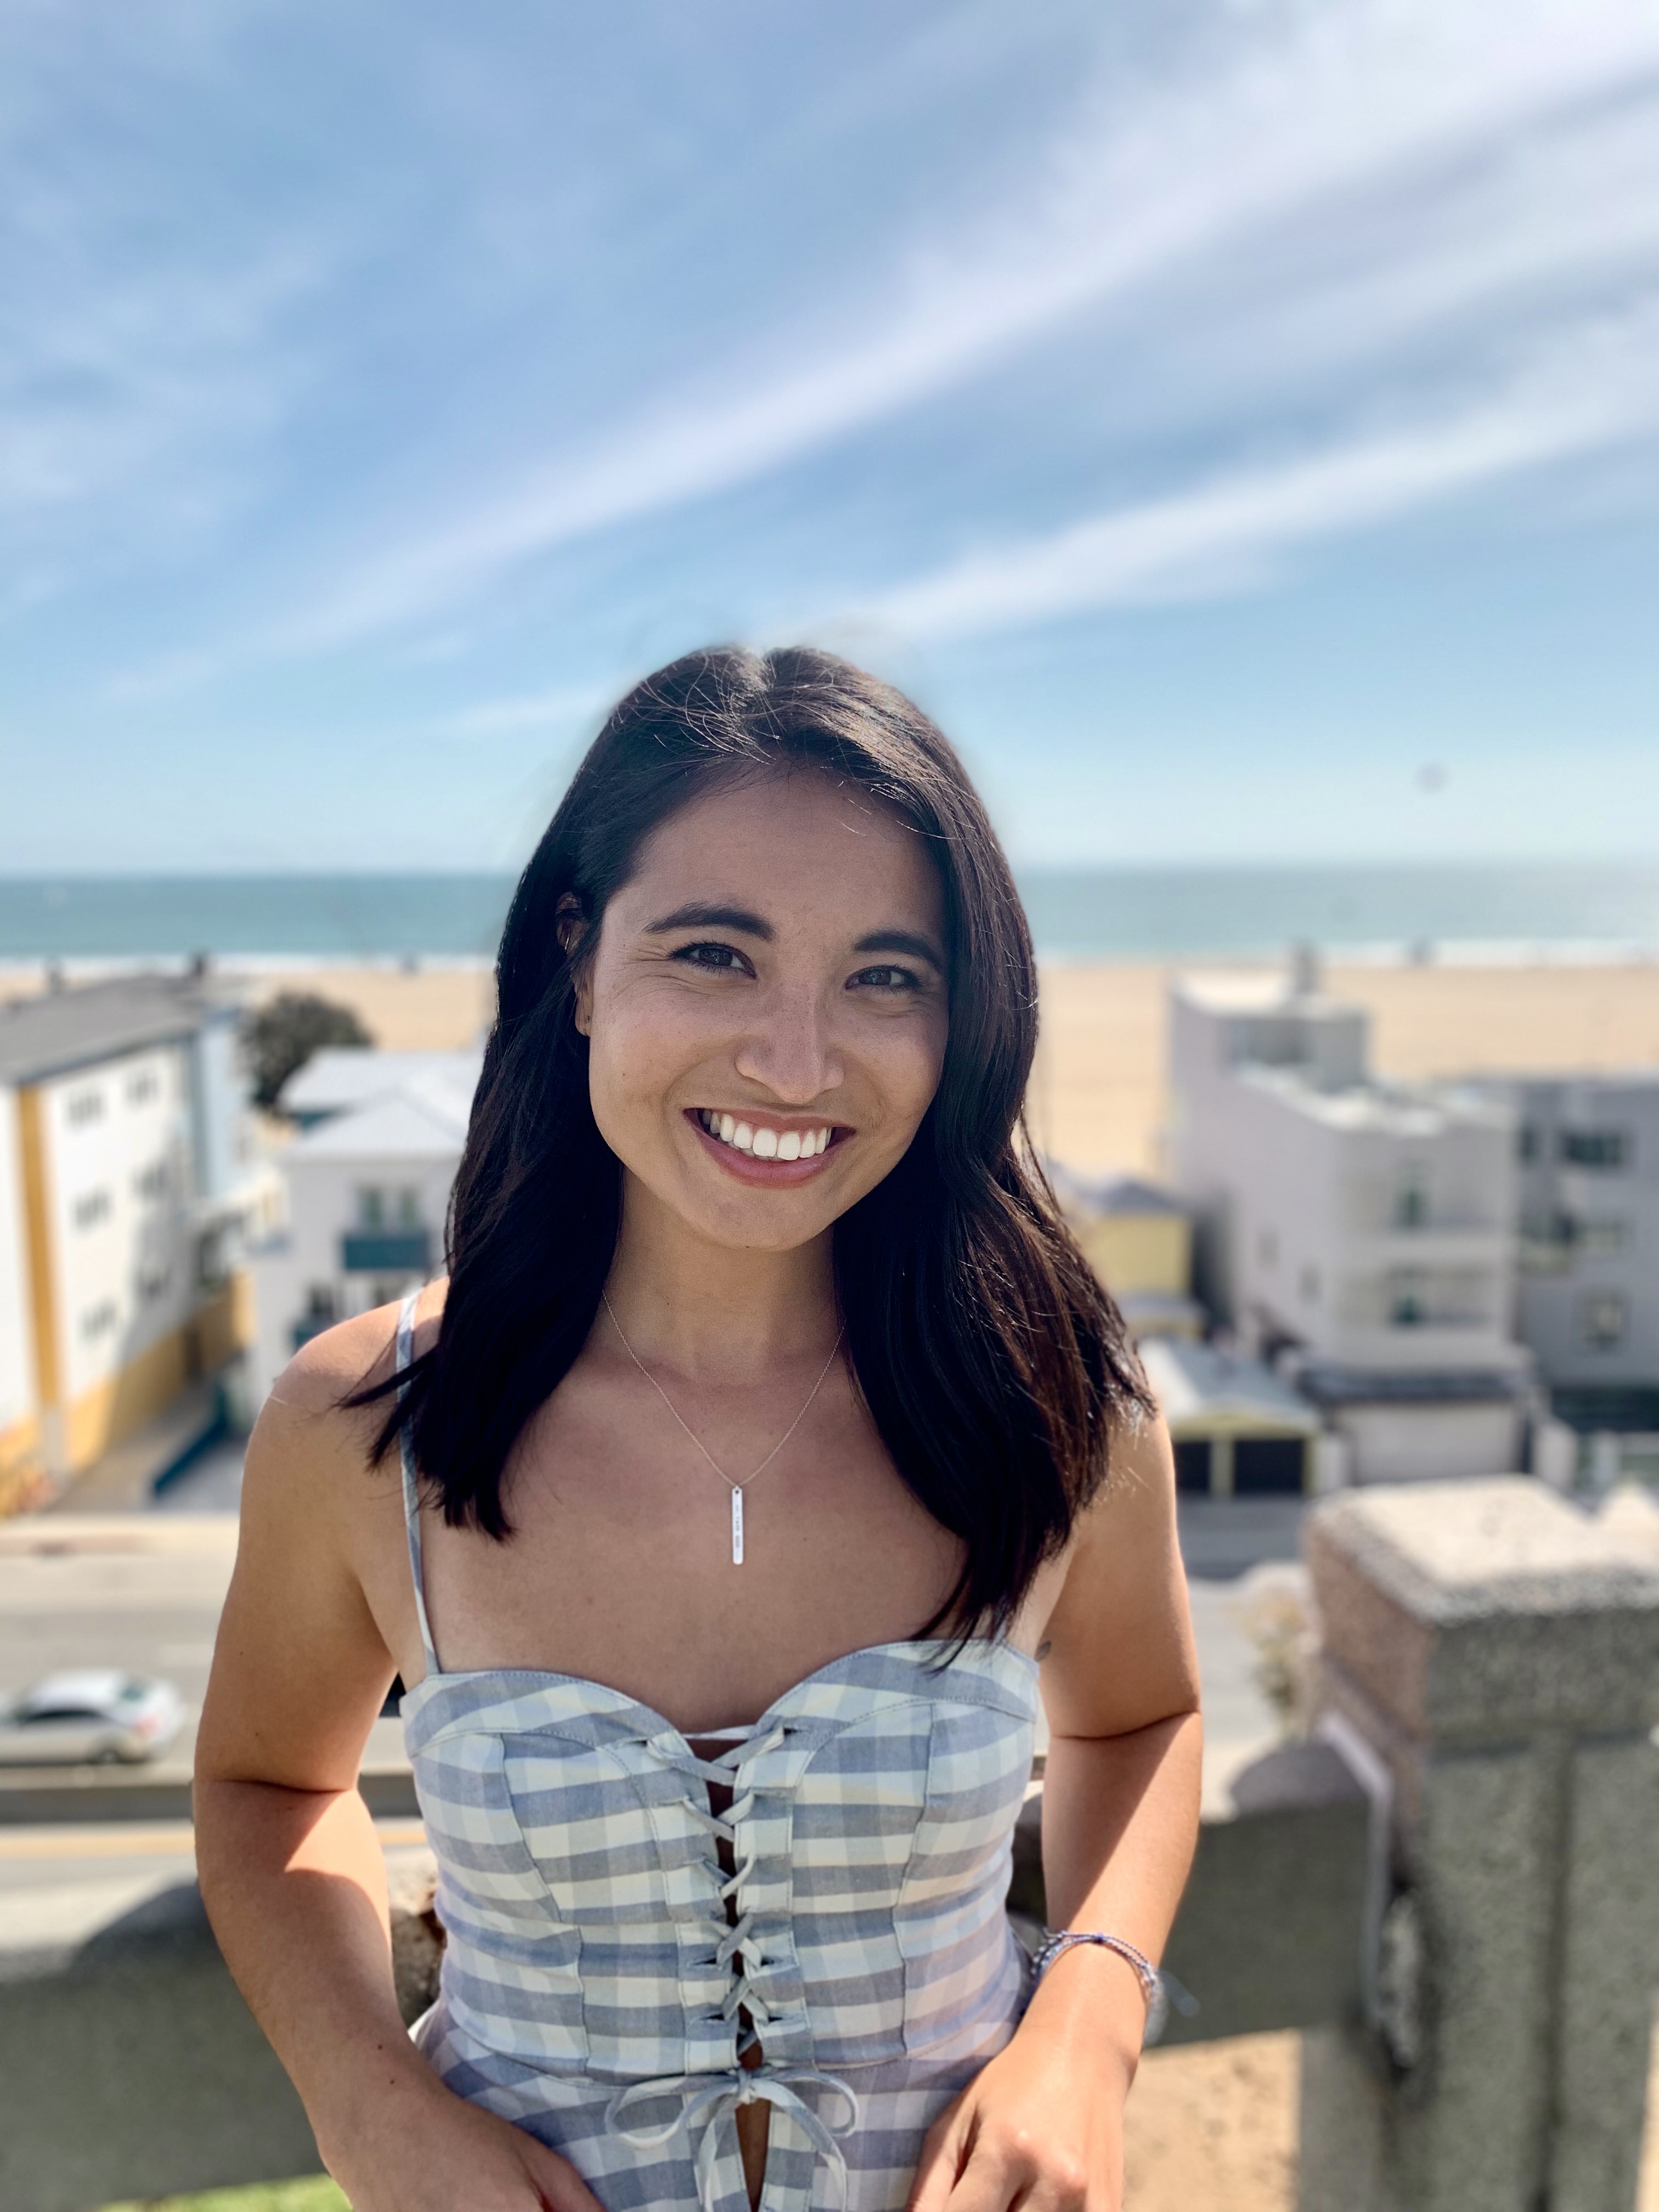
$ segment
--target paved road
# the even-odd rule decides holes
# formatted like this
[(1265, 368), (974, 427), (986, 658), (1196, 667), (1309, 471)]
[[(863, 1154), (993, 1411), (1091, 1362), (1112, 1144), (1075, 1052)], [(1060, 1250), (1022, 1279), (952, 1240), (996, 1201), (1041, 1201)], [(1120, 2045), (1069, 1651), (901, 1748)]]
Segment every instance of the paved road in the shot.
[(193, 1746), (194, 1723), (205, 1690), (217, 1621), (234, 1560), (237, 1522), (230, 1516), (196, 1518), (137, 1514), (101, 1517), (57, 1515), (27, 1516), (0, 1525), (0, 1688), (13, 1688), (60, 1668), (114, 1666), (167, 1677), (182, 1691), (190, 1717), (173, 1758), (187, 1761)]

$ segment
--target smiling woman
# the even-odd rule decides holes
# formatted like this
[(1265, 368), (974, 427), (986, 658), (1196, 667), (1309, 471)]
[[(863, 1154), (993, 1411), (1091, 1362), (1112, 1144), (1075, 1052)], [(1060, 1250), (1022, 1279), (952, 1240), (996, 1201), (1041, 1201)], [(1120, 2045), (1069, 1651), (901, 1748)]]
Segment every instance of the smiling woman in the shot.
[[(1196, 1680), (1174, 1526), (1171, 1455), (1117, 1314), (1065, 1231), (1018, 1119), (1036, 1036), (1030, 937), (995, 836), (950, 745), (908, 700), (826, 654), (696, 653), (637, 687), (611, 714), (522, 878), (500, 950), (498, 1009), (455, 1193), (446, 1279), (313, 1339), (282, 1380), (249, 1450), (241, 1547), (199, 1740), (198, 1838), (205, 1893), (228, 1957), (307, 2100), (326, 2159), (360, 2212), (796, 2211), (833, 2203), (869, 2212), (1001, 2212), (1017, 2202), (1116, 2212), (1121, 2110), (1197, 1822)], [(440, 2000), (404, 2041), (392, 2005), (382, 1871), (354, 1780), (363, 1741), (394, 1668), (448, 1936)], [(1048, 1893), (1075, 1940), (1028, 1962), (1002, 1911), (1041, 1702), (1050, 1723), (1044, 1830)]]

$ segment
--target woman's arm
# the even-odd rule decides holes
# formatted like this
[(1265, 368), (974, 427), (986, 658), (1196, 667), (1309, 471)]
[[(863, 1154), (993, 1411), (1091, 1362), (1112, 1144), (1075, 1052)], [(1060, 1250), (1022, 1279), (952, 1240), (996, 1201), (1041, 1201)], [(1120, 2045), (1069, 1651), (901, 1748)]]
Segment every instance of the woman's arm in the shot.
[[(1086, 1515), (1040, 1651), (1051, 1735), (1043, 1789), (1042, 1850), (1048, 1923), (1118, 1935), (1156, 1961), (1165, 1941), (1189, 1869), (1199, 1821), (1201, 1741), (1196, 1658), (1176, 1535), (1173, 1456), (1163, 1421), (1153, 1420), (1119, 1446), (1109, 1486)], [(915, 2212), (1000, 2212), (1012, 2204), (1119, 2212), (1121, 2198), (1121, 2112), (1139, 2057), (1147, 2008), (1137, 1974), (1121, 1955), (1093, 1944), (1070, 1948), (1043, 1975), (1014, 2038), (930, 2133), (909, 2204)]]
[(597, 2212), (596, 2202), (566, 2162), (517, 2130), (451, 2095), (408, 2039), (394, 1996), (384, 1861), (371, 1818), (356, 1785), (362, 1751), (396, 1669), (357, 1571), (366, 1547), (403, 1546), (397, 1469), (369, 1472), (363, 1454), (373, 1422), (337, 1411), (338, 1400), (386, 1350), (388, 1316), (367, 1316), (313, 1341), (291, 1365), (258, 1419), (247, 1453), (237, 1564), (221, 1624), (198, 1744), (195, 1790), (196, 1845), (204, 1901), (233, 1976), (301, 2094), (325, 2164), (361, 2212)]

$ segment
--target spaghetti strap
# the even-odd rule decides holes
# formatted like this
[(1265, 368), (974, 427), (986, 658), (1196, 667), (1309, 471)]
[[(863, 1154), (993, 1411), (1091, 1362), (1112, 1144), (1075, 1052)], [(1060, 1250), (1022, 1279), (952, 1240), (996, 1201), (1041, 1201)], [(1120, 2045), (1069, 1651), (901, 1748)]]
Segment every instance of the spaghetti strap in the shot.
[[(424, 1590), (418, 1485), (409, 1423), (406, 1419), (400, 1424), (399, 1438), (404, 1506), (413, 1593), (428, 1673), (434, 1675), (441, 1672), (430, 1631)], [(401, 1376), (412, 1362), (415, 1315), (420, 1291), (418, 1286), (405, 1296), (400, 1310), (396, 1341), (397, 1370)], [(398, 1393), (400, 1407), (407, 1395), (407, 1381), (400, 1381)]]

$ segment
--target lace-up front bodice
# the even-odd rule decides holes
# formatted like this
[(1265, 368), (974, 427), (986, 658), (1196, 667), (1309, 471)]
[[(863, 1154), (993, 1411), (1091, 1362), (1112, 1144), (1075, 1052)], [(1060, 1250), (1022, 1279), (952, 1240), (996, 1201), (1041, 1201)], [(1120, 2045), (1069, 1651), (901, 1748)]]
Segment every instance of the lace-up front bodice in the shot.
[[(1030, 1772), (1037, 1705), (1036, 1662), (1004, 1640), (974, 1639), (945, 1667), (942, 1642), (878, 1644), (835, 1659), (785, 1692), (752, 1728), (711, 1732), (730, 1747), (708, 1758), (659, 1714), (621, 1692), (574, 1675), (507, 1669), (446, 1674), (437, 1666), (422, 1599), (415, 1473), (404, 1460), (412, 1567), (429, 1672), (403, 1703), (405, 1736), (440, 1878), (437, 1910), (448, 1934), (439, 2002), (413, 2033), (453, 2088), (525, 2126), (571, 2160), (610, 2212), (749, 2212), (734, 2122), (738, 2106), (760, 2098), (772, 2105), (762, 2212), (902, 2207), (927, 2125), (1013, 2031), (1027, 1995), (1025, 1960), (1004, 1915), (1012, 1831)], [(729, 1807), (714, 1812), (709, 1785), (731, 1790)]]

